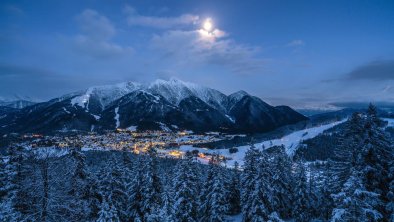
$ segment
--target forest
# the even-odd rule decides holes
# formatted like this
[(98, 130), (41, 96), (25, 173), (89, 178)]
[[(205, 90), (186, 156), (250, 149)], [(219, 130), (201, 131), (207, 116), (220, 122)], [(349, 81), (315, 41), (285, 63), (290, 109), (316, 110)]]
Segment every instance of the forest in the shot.
[(102, 222), (133, 221), (178, 221), (182, 222), (199, 221), (230, 221), (234, 218), (242, 218), (242, 221), (267, 221), (276, 222), (293, 220), (297, 222), (312, 221), (394, 221), (394, 161), (393, 138), (385, 132), (383, 121), (377, 117), (376, 108), (371, 105), (366, 113), (355, 113), (331, 136), (335, 137), (335, 145), (325, 146), (331, 139), (325, 137), (318, 147), (325, 156), (325, 160), (315, 161), (306, 160), (302, 154), (293, 159), (288, 156), (282, 146), (268, 147), (251, 147), (246, 154), (243, 165), (236, 164), (226, 168), (218, 155), (213, 157), (208, 165), (197, 163), (194, 153), (188, 153), (184, 159), (159, 158), (153, 148), (147, 153), (138, 155), (120, 151), (83, 151), (78, 147), (63, 149), (38, 148), (32, 149), (10, 145), (5, 153), (1, 154), (0, 181), (0, 221), (98, 221)]

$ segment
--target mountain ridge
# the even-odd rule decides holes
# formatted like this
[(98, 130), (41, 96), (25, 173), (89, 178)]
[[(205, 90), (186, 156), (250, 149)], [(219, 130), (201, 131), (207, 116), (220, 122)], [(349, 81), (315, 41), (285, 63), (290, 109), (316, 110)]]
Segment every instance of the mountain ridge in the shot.
[(127, 128), (136, 125), (140, 129), (149, 129), (166, 128), (174, 130), (214, 131), (248, 133), (269, 131), (281, 126), (308, 119), (290, 108), (276, 107), (269, 105), (259, 98), (242, 91), (227, 95), (217, 90), (176, 79), (167, 80), (157, 80), (149, 84), (143, 84), (132, 82), (125, 82), (120, 84), (90, 87), (85, 90), (59, 97), (43, 103), (39, 103), (19, 110), (4, 114), (0, 120), (0, 133), (13, 132), (28, 132), (32, 131), (45, 132), (71, 130), (93, 131), (110, 130), (117, 128)]

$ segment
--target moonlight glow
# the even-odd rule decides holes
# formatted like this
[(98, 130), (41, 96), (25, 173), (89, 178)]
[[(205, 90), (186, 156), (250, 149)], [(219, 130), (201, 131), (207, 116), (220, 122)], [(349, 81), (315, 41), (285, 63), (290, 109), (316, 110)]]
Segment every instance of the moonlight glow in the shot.
[(203, 24), (203, 29), (208, 32), (211, 32), (213, 27), (213, 26), (212, 22), (210, 18), (208, 18), (208, 20), (207, 18)]

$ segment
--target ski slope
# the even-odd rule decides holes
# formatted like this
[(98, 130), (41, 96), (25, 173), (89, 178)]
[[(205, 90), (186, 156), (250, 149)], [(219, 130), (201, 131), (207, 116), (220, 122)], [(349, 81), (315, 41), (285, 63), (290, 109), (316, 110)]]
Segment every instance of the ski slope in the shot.
[[(297, 131), (278, 139), (264, 141), (254, 144), (255, 147), (259, 149), (271, 147), (276, 146), (284, 145), (286, 152), (289, 156), (293, 156), (295, 153), (301, 141), (313, 138), (320, 134), (326, 130), (346, 121), (346, 119), (343, 120), (319, 126)], [(230, 154), (228, 149), (215, 149), (199, 148), (189, 145), (180, 146), (180, 150), (185, 152), (187, 151), (198, 150), (199, 152), (212, 154), (216, 153), (232, 159), (227, 161), (226, 165), (230, 167), (233, 166), (236, 160), (240, 165), (243, 165), (243, 161), (245, 154), (250, 147), (250, 145), (240, 146), (236, 148), (238, 148), (238, 152)]]

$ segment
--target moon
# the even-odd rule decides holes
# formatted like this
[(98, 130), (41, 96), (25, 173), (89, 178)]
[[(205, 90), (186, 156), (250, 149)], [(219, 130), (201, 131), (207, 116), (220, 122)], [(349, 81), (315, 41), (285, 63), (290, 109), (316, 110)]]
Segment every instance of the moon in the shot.
[(203, 29), (208, 32), (211, 32), (213, 28), (213, 24), (211, 19), (209, 18), (205, 20), (203, 24)]

